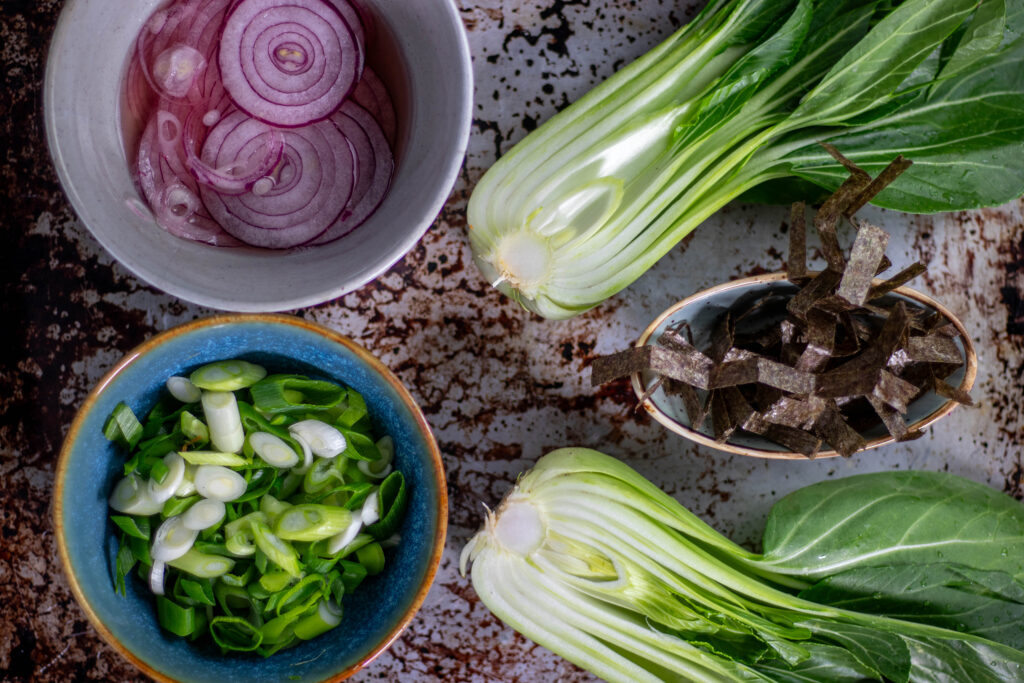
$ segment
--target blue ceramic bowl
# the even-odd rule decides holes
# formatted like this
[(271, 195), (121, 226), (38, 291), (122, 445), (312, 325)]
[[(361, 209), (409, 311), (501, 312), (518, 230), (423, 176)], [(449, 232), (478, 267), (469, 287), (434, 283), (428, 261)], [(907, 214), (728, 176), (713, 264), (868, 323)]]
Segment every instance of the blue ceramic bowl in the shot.
[[(219, 683), (269, 681), (336, 681), (350, 676), (385, 650), (405, 628), (424, 600), (440, 560), (446, 531), (447, 505), (445, 477), (438, 447), (423, 416), (406, 389), (387, 368), (354, 342), (325, 328), (297, 318), (277, 315), (231, 315), (196, 321), (162, 333), (127, 354), (93, 389), (75, 418), (61, 452), (56, 477), (54, 513), (59, 553), (75, 596), (100, 634), (135, 665), (155, 679)], [(395, 466), (405, 474), (409, 489), (408, 507), (400, 532), (402, 542), (389, 553), (385, 571), (367, 579), (353, 595), (345, 597), (343, 624), (324, 635), (266, 659), (256, 656), (221, 656), (170, 636), (159, 628), (151, 595), (139, 581), (129, 581), (127, 597), (115, 594), (111, 580), (117, 541), (108, 522), (107, 498), (120, 473), (126, 455), (103, 437), (102, 424), (118, 402), (123, 400), (138, 414), (145, 414), (156, 401), (168, 376), (184, 374), (205, 362), (238, 357), (259, 363), (276, 372), (297, 372), (345, 383), (362, 393), (377, 426), (395, 439)]]

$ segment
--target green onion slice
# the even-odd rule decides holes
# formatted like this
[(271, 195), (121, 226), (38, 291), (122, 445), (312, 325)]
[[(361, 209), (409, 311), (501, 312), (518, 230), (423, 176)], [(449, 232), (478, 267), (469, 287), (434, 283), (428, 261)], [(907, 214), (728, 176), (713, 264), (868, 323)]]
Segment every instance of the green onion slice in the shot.
[(397, 530), (405, 511), (407, 500), (406, 486), (402, 472), (395, 471), (383, 481), (375, 496), (370, 496), (378, 500), (379, 520), (378, 522), (367, 525), (367, 531), (379, 540), (392, 536)]
[(176, 635), (183, 637), (191, 635), (195, 629), (195, 610), (191, 607), (184, 607), (165, 597), (157, 596), (157, 603), (158, 623), (165, 629)]
[(375, 575), (380, 573), (383, 569), (385, 560), (383, 550), (379, 543), (373, 542), (356, 550), (356, 556), (360, 564), (364, 566), (368, 575)]
[(161, 462), (166, 471), (159, 481), (152, 476), (148, 483), (148, 492), (153, 501), (163, 504), (171, 498), (184, 479), (186, 464), (182, 457), (176, 453), (172, 452), (165, 455)]
[(183, 515), (183, 523), (186, 528), (200, 531), (219, 524), (224, 518), (226, 514), (225, 502), (214, 499), (204, 499), (191, 506)]
[(131, 409), (123, 402), (119, 402), (113, 410), (104, 425), (103, 429), (104, 435), (108, 440), (117, 442), (129, 450), (133, 449), (142, 437), (143, 427)]
[(162, 508), (162, 503), (156, 502), (150, 497), (147, 486), (139, 475), (134, 472), (119, 481), (115, 486), (108, 501), (111, 508), (119, 512), (132, 515), (151, 515), (159, 513)]
[(182, 451), (177, 454), (188, 463), (195, 465), (218, 465), (226, 467), (241, 467), (249, 464), (248, 460), (240, 454), (206, 450), (193, 450), (191, 451)]
[(216, 643), (225, 651), (238, 651), (243, 652), (256, 650), (262, 641), (262, 633), (245, 619), (238, 617), (229, 617), (219, 616), (212, 619), (209, 624), (209, 631)]
[(155, 561), (165, 562), (179, 558), (187, 552), (193, 545), (198, 535), (198, 531), (188, 528), (184, 525), (182, 516), (175, 516), (164, 521), (155, 533), (150, 553)]
[(335, 427), (319, 420), (310, 419), (297, 422), (289, 426), (289, 431), (293, 437), (304, 440), (314, 455), (323, 458), (334, 458), (346, 450), (347, 444), (346, 437)]
[(346, 508), (316, 504), (301, 504), (290, 507), (279, 515), (274, 524), (274, 533), (281, 539), (293, 541), (316, 541), (336, 535), (349, 527), (353, 514)]
[(309, 640), (330, 630), (340, 624), (342, 617), (342, 607), (330, 600), (325, 599), (320, 601), (317, 610), (311, 615), (305, 617), (295, 624), (294, 632), (297, 637), (304, 640)]
[(184, 554), (178, 558), (167, 562), (168, 565), (199, 578), (210, 579), (228, 574), (235, 567), (235, 561), (231, 558), (220, 555), (204, 553), (193, 547)]
[(248, 440), (254, 451), (265, 463), (279, 468), (290, 468), (299, 463), (299, 454), (281, 438), (269, 432), (260, 431), (249, 434)]
[(235, 395), (229, 392), (211, 391), (204, 391), (202, 395), (202, 406), (209, 430), (211, 443), (215, 449), (223, 452), (236, 453), (242, 450), (245, 436)]
[(151, 529), (149, 518), (145, 516), (133, 516), (111, 515), (110, 519), (123, 531), (129, 536), (144, 540), (149, 540)]
[(269, 560), (294, 577), (299, 577), (301, 572), (296, 551), (288, 542), (276, 536), (264, 522), (254, 520), (250, 525), (256, 546), (266, 555)]
[(201, 367), (196, 370), (190, 375), (189, 380), (193, 384), (201, 389), (220, 392), (230, 392), (250, 387), (266, 377), (267, 373), (266, 369), (261, 366), (241, 360), (228, 360), (215, 362)]
[(161, 511), (161, 517), (165, 519), (182, 514), (189, 510), (195, 503), (202, 499), (197, 495), (182, 497), (173, 497), (165, 502)]
[(189, 404), (198, 402), (201, 397), (201, 390), (187, 378), (179, 376), (171, 376), (166, 382), (166, 386), (170, 394), (176, 399), (182, 403)]
[(251, 387), (251, 391), (255, 407), (266, 413), (289, 413), (315, 411), (330, 408), (338, 404), (346, 395), (346, 390), (334, 383), (310, 379), (296, 375), (271, 375)]
[(205, 497), (228, 502), (236, 500), (245, 493), (247, 486), (245, 479), (237, 472), (226, 467), (217, 465), (201, 465), (197, 467), (194, 480), (196, 488), (200, 495)]

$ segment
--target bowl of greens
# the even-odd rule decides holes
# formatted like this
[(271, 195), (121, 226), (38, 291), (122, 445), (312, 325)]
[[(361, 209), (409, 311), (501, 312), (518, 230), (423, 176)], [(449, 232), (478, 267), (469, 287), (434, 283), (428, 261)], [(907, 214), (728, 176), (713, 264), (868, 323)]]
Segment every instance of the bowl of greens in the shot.
[(386, 649), (413, 618), (432, 583), (444, 544), (447, 514), (445, 476), (437, 445), (418, 406), (396, 377), (364, 348), (326, 328), (287, 315), (234, 315), (199, 320), (159, 334), (125, 355), (90, 392), (71, 426), (58, 462), (53, 508), (58, 550), (74, 594), (101, 637), (148, 675), (159, 680), (221, 681), (232, 680), (340, 680), (360, 669)]

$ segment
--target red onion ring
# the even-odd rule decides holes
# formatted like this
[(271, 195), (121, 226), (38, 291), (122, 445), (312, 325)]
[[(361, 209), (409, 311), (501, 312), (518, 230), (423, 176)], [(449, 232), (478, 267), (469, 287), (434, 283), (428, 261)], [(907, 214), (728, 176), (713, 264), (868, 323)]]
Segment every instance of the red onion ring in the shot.
[[(158, 118), (153, 116), (140, 140), (136, 179), (159, 225), (176, 236), (216, 246), (229, 247), (241, 246), (241, 242), (224, 231), (205, 210), (198, 195), (198, 185), (177, 156), (167, 156), (162, 153), (162, 145), (158, 138)], [(179, 206), (187, 206), (185, 211), (178, 210)]]
[(324, 0), (240, 0), (228, 14), (221, 37), (218, 57), (219, 67), (224, 86), (237, 106), (254, 117), (279, 126), (295, 127), (326, 118), (338, 107), (359, 78), (362, 56), (355, 34), (337, 8)]
[(397, 132), (397, 124), (394, 106), (387, 89), (377, 74), (371, 68), (366, 68), (363, 72), (362, 77), (351, 94), (351, 98), (370, 113), (380, 125), (389, 143), (394, 146)]
[(275, 133), (283, 138), (283, 151), (270, 188), (261, 195), (250, 191), (240, 195), (224, 195), (205, 185), (200, 187), (200, 194), (212, 217), (230, 234), (251, 245), (269, 248), (290, 248), (310, 241), (325, 231), (334, 221), (348, 202), (354, 183), (354, 155), (348, 142), (334, 125), (325, 121), (298, 128), (275, 131), (262, 122), (237, 112), (224, 118), (211, 132), (204, 146), (203, 157), (211, 165), (219, 167), (238, 162), (244, 163), (266, 145), (265, 138)]
[(349, 99), (330, 120), (350, 142), (356, 154), (356, 182), (350, 200), (336, 221), (321, 235), (309, 243), (318, 246), (337, 239), (347, 234), (363, 223), (378, 207), (388, 191), (394, 168), (394, 159), (381, 127), (371, 114)]

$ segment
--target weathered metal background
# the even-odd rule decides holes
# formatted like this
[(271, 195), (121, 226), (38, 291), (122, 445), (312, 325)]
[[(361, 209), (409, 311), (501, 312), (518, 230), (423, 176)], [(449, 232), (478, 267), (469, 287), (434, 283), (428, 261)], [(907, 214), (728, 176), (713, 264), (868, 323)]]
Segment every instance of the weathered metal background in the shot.
[[(436, 582), (419, 616), (392, 648), (357, 678), (406, 681), (591, 680), (585, 673), (512, 632), (489, 614), (457, 571), (457, 554), (481, 520), (482, 503), (493, 505), (536, 458), (554, 447), (585, 444), (622, 457), (724, 532), (755, 546), (767, 510), (774, 499), (804, 484), (854, 472), (901, 468), (948, 469), (1021, 497), (1024, 345), (1024, 203), (970, 213), (921, 218), (868, 210), (867, 216), (893, 233), (890, 255), (899, 266), (921, 258), (931, 269), (916, 285), (962, 315), (980, 352), (979, 408), (958, 410), (921, 440), (863, 454), (848, 461), (770, 462), (728, 456), (692, 446), (631, 409), (633, 397), (625, 381), (592, 391), (587, 367), (593, 356), (625, 348), (656, 314), (680, 297), (733, 277), (779, 269), (783, 261), (783, 210), (735, 205), (718, 214), (624, 294), (576, 320), (550, 323), (528, 315), (490, 289), (473, 267), (464, 233), (466, 199), (474, 183), (497, 156), (564, 105), (646, 49), (694, 13), (689, 3), (665, 0), (461, 0), (475, 60), (476, 92), (473, 133), (465, 169), (444, 211), (423, 241), (381, 280), (337, 301), (296, 313), (350, 335), (380, 356), (410, 386), (436, 432), (448, 468), (451, 514), (447, 550)], [(0, 277), (4, 287), (0, 308), (0, 674), (4, 681), (137, 680), (139, 674), (98, 638), (71, 596), (54, 550), (49, 507), (56, 456), (67, 425), (91, 385), (127, 350), (155, 332), (212, 312), (176, 300), (139, 282), (103, 251), (74, 216), (55, 179), (43, 140), (40, 97), (45, 52), (62, 0), (0, 0), (0, 151)]]

